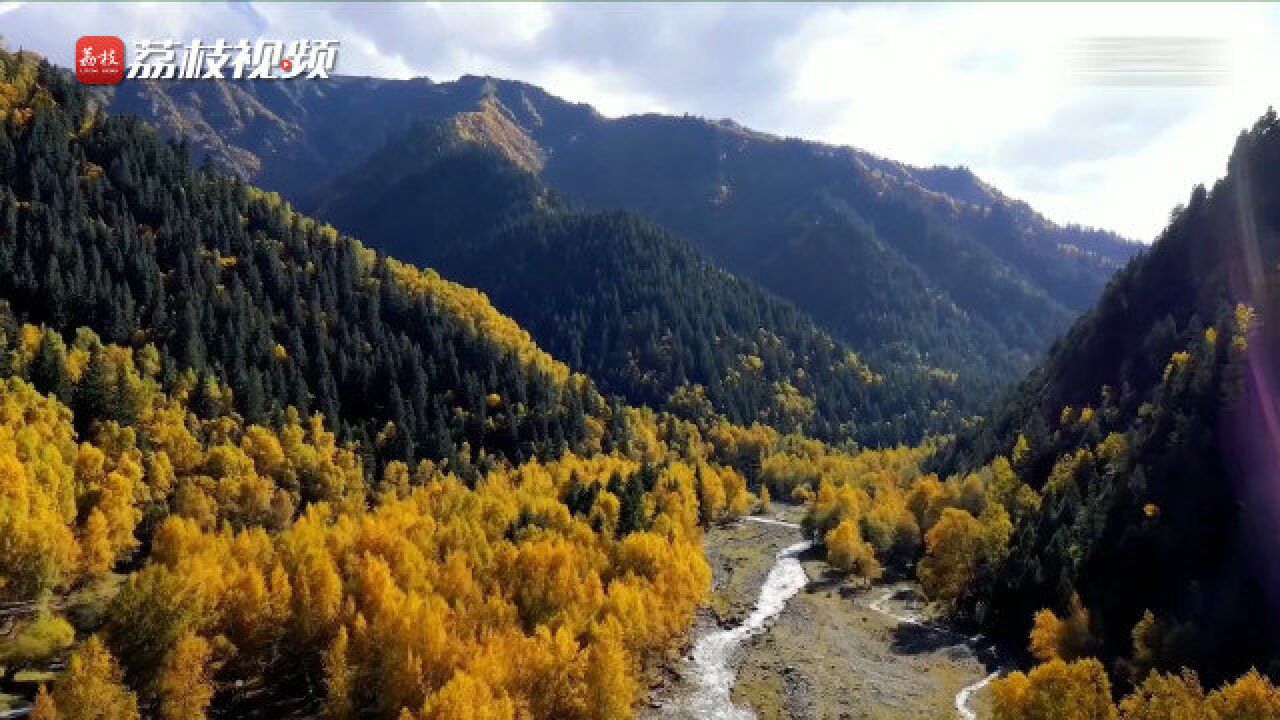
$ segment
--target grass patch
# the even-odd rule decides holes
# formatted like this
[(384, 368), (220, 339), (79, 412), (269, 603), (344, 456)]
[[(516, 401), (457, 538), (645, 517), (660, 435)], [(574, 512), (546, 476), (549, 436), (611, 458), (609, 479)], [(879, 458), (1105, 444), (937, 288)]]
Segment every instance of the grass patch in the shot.
[(25, 670), (18, 673), (14, 676), (14, 682), (19, 684), (36, 685), (43, 683), (47, 685), (57, 678), (58, 673), (50, 671), (36, 670)]

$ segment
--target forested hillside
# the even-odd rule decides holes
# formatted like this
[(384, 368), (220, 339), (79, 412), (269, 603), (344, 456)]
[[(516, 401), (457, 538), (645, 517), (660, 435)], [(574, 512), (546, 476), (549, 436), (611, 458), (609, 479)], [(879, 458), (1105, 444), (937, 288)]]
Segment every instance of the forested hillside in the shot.
[[(183, 152), (135, 120), (108, 117), (65, 74), (31, 56), (0, 52), (0, 498), (0, 708), (16, 706), (38, 720), (240, 717), (498, 718), (626, 719), (644, 695), (645, 671), (677, 649), (707, 591), (710, 572), (701, 550), (702, 529), (748, 512), (773, 494), (807, 498), (822, 480), (855, 482), (880, 455), (856, 455), (760, 424), (740, 426), (702, 408), (707, 398), (691, 385), (662, 413), (603, 398), (590, 379), (570, 372), (478, 293), (379, 254), (240, 181), (193, 167)], [(562, 224), (582, 247), (636, 235), (634, 253), (657, 252), (677, 272), (722, 277), (687, 249), (634, 217), (553, 214), (502, 226), (501, 233), (526, 233), (530, 263)], [(829, 361), (865, 390), (882, 382), (788, 307), (723, 277), (717, 292), (768, 321), (807, 329), (812, 347), (797, 339), (816, 375)], [(913, 515), (899, 513), (873, 541), (877, 552), (919, 550), (921, 532)], [(761, 335), (743, 374), (797, 362), (774, 339)], [(793, 396), (784, 386), (776, 412), (793, 412)], [(885, 454), (917, 463), (919, 451), (895, 450)], [(867, 541), (845, 544), (867, 558)], [(635, 319), (647, 339), (656, 325)]]
[[(847, 343), (874, 368), (936, 368), (955, 378), (950, 393), (960, 414), (976, 412), (993, 391), (1018, 377), (1078, 312), (1094, 300), (1107, 278), (1137, 247), (1107, 233), (1052, 224), (1021, 203), (1009, 200), (961, 168), (912, 168), (859, 151), (773, 137), (691, 117), (642, 116), (612, 120), (521, 83), (466, 76), (453, 83), (342, 78), (326, 83), (297, 84), (133, 83), (118, 88), (112, 106), (144, 116), (225, 167), (316, 208), (348, 208), (338, 226), (362, 236), (388, 229), (379, 213), (349, 212), (369, 200), (355, 191), (358, 178), (411, 175), (418, 156), (404, 140), (405, 129), (422, 121), (489, 114), (511, 126), (499, 148), (520, 167), (537, 174), (575, 208), (635, 210), (692, 244), (710, 260), (794, 304), (837, 340)], [(394, 252), (407, 252), (417, 237), (400, 232)], [(929, 425), (916, 407), (904, 407), (914, 425)], [(481, 135), (492, 126), (471, 125)]]
[(633, 403), (674, 410), (691, 419), (717, 413), (736, 423), (764, 422), (784, 431), (798, 430), (827, 439), (851, 438), (866, 444), (890, 444), (948, 430), (957, 419), (954, 376), (914, 362), (871, 368), (794, 307), (713, 266), (687, 244), (631, 213), (594, 214), (575, 212), (531, 175), (530, 139), (491, 105), (447, 122), (419, 124), (337, 182), (318, 212), (340, 226), (364, 228), (366, 240), (406, 260), (431, 266), (453, 279), (484, 290), (496, 306), (526, 327), (543, 348), (594, 379), (606, 393), (622, 395)]
[(31, 702), (30, 716), (42, 720), (299, 716), (415, 718), (498, 717), (627, 718), (640, 694), (640, 670), (682, 635), (706, 589), (709, 571), (699, 549), (700, 526), (747, 510), (754, 503), (722, 437), (750, 436), (762, 455), (783, 441), (763, 428), (703, 427), (603, 400), (586, 377), (571, 374), (475, 292), (377, 254), (238, 181), (195, 170), (181, 153), (136, 121), (107, 118), (65, 74), (32, 56), (0, 52), (0, 557), (0, 704)]
[(968, 377), (968, 382), (989, 387), (1019, 373), (1096, 294), (1124, 254), (1097, 255), (1067, 243), (1063, 232), (1018, 203), (1009, 202), (961, 169), (955, 175), (968, 178), (964, 193), (952, 196), (929, 186), (927, 173), (847, 148), (837, 148), (756, 133), (731, 123), (644, 115), (601, 124), (550, 156), (544, 173), (551, 185), (593, 207), (629, 207), (640, 211), (694, 243), (726, 267), (791, 300), (859, 349), (890, 343)]
[[(380, 248), (432, 262), (490, 290), (503, 315), (480, 293), (371, 249), (238, 179), (200, 168), (140, 121), (109, 117), (62, 72), (32, 57), (0, 52), (0, 703), (30, 701), (37, 720), (161, 717), (629, 718), (643, 693), (644, 670), (675, 649), (709, 587), (701, 530), (778, 496), (807, 503), (804, 525), (835, 572), (866, 580), (912, 572), (934, 607), (1042, 663), (992, 683), (996, 720), (1250, 720), (1280, 716), (1280, 690), (1251, 668), (1277, 673), (1280, 426), (1280, 121), (1272, 111), (1239, 139), (1224, 181), (1193, 193), (1152, 248), (1125, 267), (1029, 377), (981, 422), (951, 423), (1031, 352), (1129, 249), (1108, 236), (1050, 225), (958, 169), (916, 170), (854, 152), (760, 136), (729, 124), (666, 117), (607, 121), (524, 86), (467, 79), (448, 86), (343, 80), (313, 86), (239, 87), (232, 136), (201, 115), (213, 153), (247, 175), (269, 172), (227, 139), (272, 138), (305, 170), (310, 141), (300, 109), (353, 102), (352, 86), (415, 108), (426, 92), (444, 123), (380, 126), (366, 152), (350, 143), (336, 153), (350, 167), (310, 177), (324, 213), (367, 228)], [(872, 352), (857, 356), (805, 315), (848, 302)], [(788, 430), (881, 443), (953, 426), (958, 434), (921, 445), (849, 453)], [(800, 286), (770, 294), (712, 264), (757, 262)], [(611, 159), (632, 164), (579, 191), (555, 173)], [(634, 202), (680, 236), (631, 213), (583, 210)], [(719, 179), (709, 200), (699, 194), (710, 167)]]
[(1014, 533), (1008, 555), (977, 578), (960, 605), (975, 619), (1007, 637), (1024, 636), (1031, 614), (1044, 606), (1065, 614), (1076, 601), (1087, 612), (1088, 652), (1102, 658), (1121, 685), (1141, 681), (1148, 669), (1171, 670), (1186, 664), (1213, 682), (1255, 666), (1273, 672), (1280, 647), (1276, 608), (1280, 598), (1276, 484), (1280, 477), (1280, 428), (1277, 424), (1280, 298), (1280, 123), (1271, 111), (1238, 140), (1225, 177), (1210, 190), (1197, 187), (1152, 248), (1118, 275), (1095, 308), (1077, 323), (1045, 361), (987, 421), (960, 436), (936, 463), (946, 471), (964, 471), (1002, 457), (1045, 498), (1038, 511)]
[(851, 438), (868, 445), (890, 445), (946, 430), (957, 420), (949, 379), (918, 365), (873, 368), (789, 305), (716, 268), (683, 243), (635, 215), (618, 213), (594, 215), (562, 214), (530, 219), (476, 242), (457, 244), (440, 256), (437, 266), (462, 282), (484, 288), (496, 305), (508, 309), (544, 346), (571, 365), (590, 374), (606, 392), (620, 393), (637, 403), (663, 408), (694, 419), (715, 413), (741, 424), (760, 421), (786, 432), (797, 431), (828, 440)]
[[(518, 460), (589, 443), (586, 418), (604, 405), (589, 383), (540, 351), (521, 328), (492, 309), (482, 295), (376, 253), (322, 225), (291, 212), (279, 199), (230, 180), (197, 172), (177, 150), (159, 142), (137, 121), (104, 119), (61, 79), (46, 77), (29, 107), (10, 110), (13, 128), (0, 148), (0, 170), (8, 180), (0, 190), (6, 243), (0, 250), (0, 290), (17, 313), (66, 334), (81, 324), (92, 328), (107, 342), (155, 344), (166, 375), (185, 369), (226, 382), (234, 394), (236, 410), (253, 422), (276, 417), (285, 406), (322, 413), (336, 421), (340, 436), (371, 447), (377, 438), (386, 458), (408, 458), (420, 447), (428, 457), (442, 458), (460, 443)], [(51, 377), (36, 384), (65, 398), (65, 378)], [(397, 424), (394, 436), (380, 434), (389, 419)], [(57, 348), (47, 347), (41, 355), (56, 361)], [(60, 112), (35, 112), (43, 101)]]
[(1280, 658), (1277, 483), (1280, 479), (1280, 332), (1280, 121), (1272, 110), (1240, 137), (1223, 178), (1210, 190), (1197, 188), (1150, 250), (1126, 267), (1039, 367), (986, 418), (931, 447), (874, 451), (776, 477), (773, 488), (809, 500), (805, 523), (833, 569), (869, 581), (888, 573), (912, 573), (934, 608), (998, 641), (1008, 661), (1035, 665), (991, 682), (994, 720), (1240, 720), (1280, 717), (1280, 690), (1272, 683)]

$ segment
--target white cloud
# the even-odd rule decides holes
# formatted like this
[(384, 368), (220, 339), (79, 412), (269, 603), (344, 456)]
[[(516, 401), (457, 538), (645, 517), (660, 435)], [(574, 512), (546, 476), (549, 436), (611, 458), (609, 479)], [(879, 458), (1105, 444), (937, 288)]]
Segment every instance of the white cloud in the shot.
[[(928, 6), (924, 7), (880, 6), (841, 8), (819, 15), (785, 42), (788, 60), (796, 70), (789, 97), (802, 116), (810, 108), (828, 119), (812, 127), (813, 136), (836, 142), (848, 142), (909, 163), (965, 164), (1014, 196), (1022, 197), (1052, 217), (1109, 227), (1142, 239), (1150, 239), (1194, 183), (1210, 181), (1220, 175), (1233, 138), (1273, 102), (1280, 34), (1275, 10), (1267, 6), (1119, 6), (1009, 5)], [(1081, 39), (1100, 36), (1201, 37), (1219, 40), (1226, 51), (1220, 83), (1193, 87), (1104, 87), (1085, 83), (1072, 66), (1072, 52)]]
[[(535, 4), (317, 4), (85, 5), (0, 3), (8, 44), (34, 48), (65, 64), (77, 35), (115, 33), (125, 37), (333, 37), (344, 41), (340, 72), (395, 77), (428, 75), (440, 81), (464, 74), (490, 74), (533, 82), (571, 100), (591, 102), (608, 115), (661, 110), (731, 118), (762, 130), (851, 145), (914, 164), (962, 164), (1054, 218), (1107, 227), (1149, 240), (1194, 184), (1219, 177), (1235, 135), (1276, 100), (1274, 78), (1280, 76), (1280, 8), (1268, 5), (1113, 5)], [(1070, 60), (1081, 39), (1099, 36), (1191, 37), (1220, 40), (1223, 51), (1221, 82), (1201, 86), (1102, 87), (1084, 82)]]

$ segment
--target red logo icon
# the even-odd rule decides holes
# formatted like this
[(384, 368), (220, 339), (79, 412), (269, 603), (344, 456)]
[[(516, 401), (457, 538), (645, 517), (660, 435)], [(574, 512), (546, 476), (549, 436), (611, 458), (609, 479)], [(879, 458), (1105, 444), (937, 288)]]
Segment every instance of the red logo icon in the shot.
[(83, 36), (78, 39), (75, 49), (75, 74), (78, 81), (83, 84), (117, 84), (123, 79), (125, 58), (124, 43), (118, 36)]

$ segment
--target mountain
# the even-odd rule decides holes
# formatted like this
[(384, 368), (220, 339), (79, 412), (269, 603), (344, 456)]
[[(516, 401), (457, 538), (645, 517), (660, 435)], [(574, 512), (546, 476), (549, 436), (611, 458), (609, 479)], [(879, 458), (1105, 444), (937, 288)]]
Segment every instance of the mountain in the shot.
[[(1044, 494), (1039, 511), (1015, 533), (1009, 556), (976, 584), (969, 600), (969, 612), (1006, 638), (1025, 638), (1028, 619), (1042, 606), (1065, 612), (1075, 593), (1090, 612), (1102, 656), (1137, 680), (1146, 669), (1189, 665), (1215, 681), (1253, 666), (1274, 668), (1279, 655), (1280, 557), (1276, 552), (1280, 472), (1280, 385), (1280, 122), (1272, 110), (1238, 139), (1225, 176), (1210, 190), (1198, 186), (1151, 248), (1119, 273), (1096, 304), (1055, 346), (1051, 353), (984, 423), (963, 432), (934, 462), (944, 472), (967, 472), (1003, 456), (1021, 478)], [(1140, 634), (1145, 653), (1133, 656)]]
[[(413, 257), (424, 215), (398, 228), (383, 214), (359, 211), (363, 201), (386, 206), (370, 189), (401, 184), (401, 204), (416, 202), (411, 185), (396, 182), (435, 160), (411, 139), (421, 122), (466, 119), (462, 135), (503, 155), (513, 167), (535, 176), (569, 208), (589, 211), (634, 210), (690, 244), (708, 260), (789, 302), (875, 367), (934, 368), (939, 378), (956, 377), (952, 403), (961, 414), (975, 412), (995, 390), (1016, 378), (1100, 291), (1110, 274), (1139, 248), (1105, 232), (1055, 225), (959, 168), (913, 168), (856, 150), (764, 135), (729, 122), (651, 115), (612, 119), (523, 83), (467, 76), (450, 83), (344, 78), (312, 83), (124, 83), (113, 90), (112, 108), (142, 116), (221, 166), (274, 189), (394, 254)], [(382, 247), (379, 237), (394, 237), (395, 247)], [(456, 188), (456, 203), (472, 201)]]
[(799, 430), (824, 439), (853, 438), (864, 444), (887, 445), (943, 430), (956, 419), (946, 386), (919, 367), (894, 367), (879, 373), (789, 305), (710, 265), (686, 245), (636, 215), (618, 214), (564, 214), (527, 220), (477, 242), (454, 245), (437, 260), (442, 270), (463, 282), (483, 287), (496, 305), (506, 308), (546, 347), (595, 379), (604, 391), (621, 394), (630, 400), (696, 418), (715, 412), (740, 425), (759, 421), (785, 431)]
[(717, 268), (691, 246), (631, 212), (595, 213), (574, 211), (531, 173), (530, 155), (512, 151), (530, 146), (527, 137), (491, 103), (478, 112), (460, 114), (445, 122), (420, 124), (335, 182), (317, 213), (344, 227), (362, 227), (365, 239), (397, 256), (432, 267), (462, 283), (484, 289), (491, 300), (530, 331), (539, 344), (595, 380), (605, 392), (623, 395), (628, 401), (699, 417), (717, 413), (736, 423), (764, 422), (785, 431), (798, 430), (826, 439), (852, 438), (865, 444), (892, 444), (947, 430), (957, 418), (954, 386), (932, 368), (905, 363), (874, 369), (787, 302)]
[[(110, 344), (154, 344), (167, 376), (186, 370), (228, 385), (237, 411), (253, 423), (278, 417), (287, 405), (304, 414), (320, 411), (334, 422), (341, 438), (377, 448), (382, 459), (451, 458), (459, 446), (516, 460), (545, 456), (588, 443), (587, 417), (608, 410), (594, 386), (542, 351), (516, 323), (496, 311), (480, 293), (377, 253), (329, 227), (293, 212), (278, 196), (194, 169), (183, 155), (137, 119), (100, 118), (101, 112), (70, 80), (41, 64), (28, 81), (59, 106), (61, 112), (10, 111), (10, 130), (0, 144), (0, 227), (6, 240), (0, 248), (0, 294), (20, 318), (68, 334), (85, 325)], [(50, 377), (36, 387), (61, 394), (64, 378)]]
[[(703, 426), (603, 399), (591, 381), (553, 359), (479, 293), (378, 253), (240, 180), (194, 167), (185, 153), (136, 119), (111, 117), (67, 74), (32, 55), (0, 51), (0, 623), (0, 704), (6, 717), (133, 720), (144, 718), (544, 718), (631, 718), (658, 658), (674, 656), (709, 588), (710, 569), (702, 554), (702, 528), (743, 514), (755, 503), (742, 474), (716, 457), (746, 458), (781, 450), (781, 438), (764, 427)], [(832, 449), (792, 436), (816, 457)]]
[[(1097, 654), (1124, 683), (1187, 665), (1212, 683), (1252, 666), (1276, 668), (1280, 430), (1280, 119), (1271, 111), (1239, 139), (1222, 182), (1195, 190), (1151, 249), (1131, 261), (1029, 377), (984, 420), (960, 424), (954, 439), (850, 455), (808, 438), (722, 422), (714, 413), (766, 419), (788, 429), (843, 418), (873, 432), (898, 432), (884, 413), (940, 413), (879, 393), (916, 392), (890, 372), (934, 374), (924, 362), (874, 370), (794, 305), (711, 263), (715, 253), (633, 211), (600, 212), (549, 184), (550, 148), (500, 96), (387, 136), (367, 157), (315, 187), (313, 206), (367, 226), (387, 245), (417, 229), (397, 252), (432, 254), (521, 312), (528, 325), (617, 392), (663, 400), (671, 415), (604, 399), (595, 382), (558, 361), (482, 294), (374, 250), (236, 178), (202, 168), (140, 121), (109, 116), (64, 73), (29, 56), (0, 52), (0, 598), (3, 602), (0, 690), (33, 700), (33, 716), (396, 717), (629, 717), (642, 694), (646, 661), (672, 655), (705, 597), (711, 572), (701, 553), (701, 528), (747, 512), (750, 480), (810, 500), (805, 524), (834, 568), (867, 579), (916, 567), (923, 590), (1001, 639), (1022, 644), (1034, 614), (1033, 644), (1058, 656), (1034, 672), (994, 683), (994, 706), (1020, 701), (1029, 718), (1068, 706), (1080, 681), (1097, 682), (1085, 703), (1101, 708), (1113, 698), (1101, 665), (1064, 664), (1062, 652)], [(982, 224), (1017, 207), (950, 218), (888, 200), (868, 206), (862, 246), (910, 271), (960, 317), (973, 318), (925, 261), (880, 238), (903, 222), (931, 244), (1008, 279), (990, 297), (1064, 304), (1010, 258), (1042, 251)], [(929, 184), (972, 198), (991, 192), (959, 171), (920, 171), (920, 180), (885, 181), (885, 196), (924, 197)], [(1274, 716), (1275, 688), (1248, 674), (1235, 685), (1225, 717)], [(1068, 264), (1040, 276), (1071, 286)], [(988, 340), (1014, 337), (988, 322)], [(833, 258), (850, 235), (830, 235)], [(920, 471), (922, 457), (947, 477)]]

